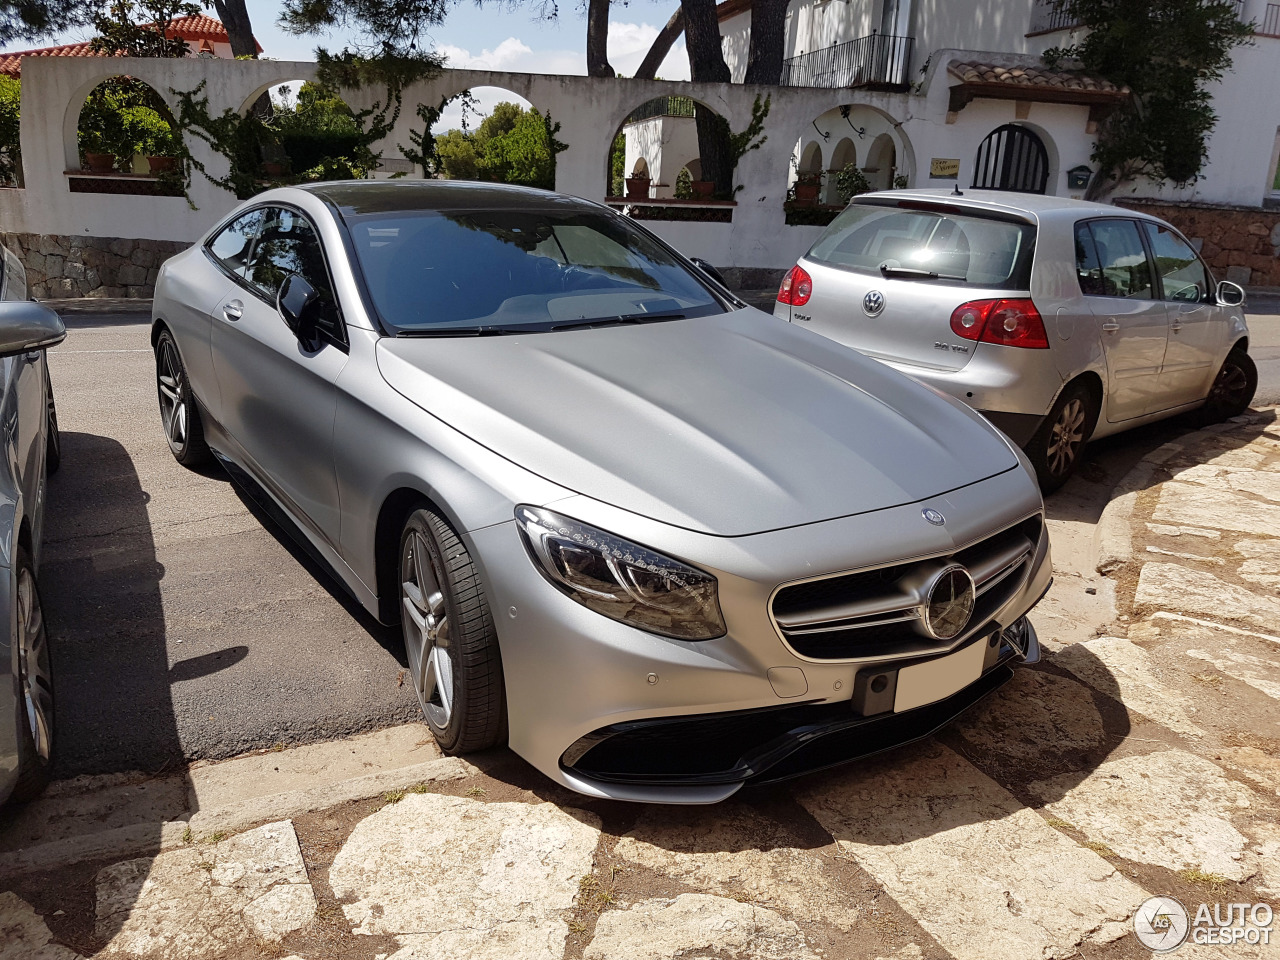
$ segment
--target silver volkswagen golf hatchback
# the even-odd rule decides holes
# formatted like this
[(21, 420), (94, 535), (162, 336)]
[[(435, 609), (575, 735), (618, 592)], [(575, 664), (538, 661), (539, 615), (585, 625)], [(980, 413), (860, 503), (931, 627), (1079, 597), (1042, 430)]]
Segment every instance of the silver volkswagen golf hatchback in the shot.
[(1229, 282), (1217, 283), (1190, 243), (1162, 220), (1111, 206), (1059, 198), (1001, 192), (920, 190), (865, 194), (848, 205), (783, 281), (774, 314), (846, 344), (978, 409), (1027, 451), (1045, 493), (1060, 487), (1078, 466), (1085, 442), (1202, 406), (1209, 419), (1224, 419), (1244, 412), (1258, 383), (1243, 312), (1244, 290)]
[(266, 491), (301, 538), (369, 612), (403, 628), (407, 662), (427, 723), (446, 752), (476, 751), (504, 741), (546, 775), (582, 793), (625, 799), (711, 803), (748, 783), (775, 780), (857, 758), (928, 734), (1008, 679), (1014, 662), (1036, 659), (1039, 645), (1025, 615), (1048, 588), (1051, 566), (1041, 498), (1027, 460), (974, 411), (842, 346), (742, 304), (702, 271), (634, 223), (596, 204), (541, 191), (483, 184), (402, 181), (329, 184), (269, 191), (243, 205), (163, 267), (155, 295), (153, 332), (161, 419), (174, 456), (189, 465), (215, 454)]

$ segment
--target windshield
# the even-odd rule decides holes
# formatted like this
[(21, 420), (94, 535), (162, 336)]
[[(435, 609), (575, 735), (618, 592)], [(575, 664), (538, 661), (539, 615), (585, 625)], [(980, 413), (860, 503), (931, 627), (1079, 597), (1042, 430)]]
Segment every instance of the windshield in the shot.
[(588, 211), (484, 210), (468, 211), (416, 210), (347, 215), (346, 220), (373, 305), (385, 325), (399, 335), (444, 335), (468, 332), (494, 333), (559, 329), (607, 323), (680, 319), (726, 312), (719, 299), (668, 251), (616, 215)]
[(807, 255), (809, 259), (857, 272), (901, 279), (936, 280), (986, 288), (1028, 289), (1035, 226), (1029, 224), (962, 213), (922, 204), (914, 208), (903, 205), (853, 203), (834, 220)]

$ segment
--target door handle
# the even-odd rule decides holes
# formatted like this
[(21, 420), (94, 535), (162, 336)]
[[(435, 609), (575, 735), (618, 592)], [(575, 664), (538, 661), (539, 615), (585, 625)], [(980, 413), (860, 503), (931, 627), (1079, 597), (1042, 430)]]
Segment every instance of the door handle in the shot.
[(1174, 320), (1170, 325), (1171, 330), (1175, 332), (1179, 331), (1183, 326), (1183, 322)]
[(234, 322), (243, 316), (243, 305), (241, 301), (237, 300), (232, 300), (225, 304), (222, 311), (225, 319)]
[(1102, 323), (1101, 328), (1104, 332), (1113, 333), (1120, 329), (1120, 324), (1113, 320)]

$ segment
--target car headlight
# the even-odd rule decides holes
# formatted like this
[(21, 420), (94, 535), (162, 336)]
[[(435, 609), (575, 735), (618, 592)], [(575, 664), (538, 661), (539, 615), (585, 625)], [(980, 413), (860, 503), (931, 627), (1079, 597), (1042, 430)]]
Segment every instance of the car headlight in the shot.
[(594, 527), (541, 508), (522, 505), (515, 509), (516, 520), (537, 568), (555, 586), (572, 599), (602, 615), (649, 632), (681, 640), (706, 640), (724, 635), (726, 629), (718, 603), (716, 578), (702, 571)]

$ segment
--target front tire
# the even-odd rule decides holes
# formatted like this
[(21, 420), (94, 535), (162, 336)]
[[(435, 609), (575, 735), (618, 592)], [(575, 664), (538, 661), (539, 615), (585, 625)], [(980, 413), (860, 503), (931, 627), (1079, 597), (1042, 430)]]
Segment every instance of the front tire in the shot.
[(205, 441), (199, 410), (180, 354), (171, 332), (165, 328), (158, 336), (155, 345), (157, 388), (162, 423), (168, 444), (176, 460), (187, 468), (197, 468), (210, 460), (211, 452)]
[(1253, 360), (1243, 349), (1235, 348), (1230, 351), (1211, 388), (1203, 410), (1203, 419), (1208, 423), (1218, 423), (1243, 414), (1249, 407), (1256, 392), (1258, 377), (1257, 369)]
[(1054, 406), (1025, 449), (1028, 457), (1035, 469), (1042, 493), (1049, 494), (1063, 486), (1080, 465), (1083, 450), (1096, 423), (1097, 404), (1089, 390), (1082, 383), (1071, 383), (1063, 390)]
[(51, 656), (33, 567), (25, 549), (19, 548), (17, 559), (16, 592), (13, 601), (17, 607), (18, 686), (19, 692), (17, 724), (19, 765), (17, 781), (11, 796), (14, 801), (27, 802), (38, 796), (48, 784), (54, 760), (55, 734), (55, 705)]
[(505, 702), (502, 667), (496, 632), (476, 567), (467, 550), (447, 521), (430, 509), (418, 509), (408, 518), (401, 537), (399, 568), (400, 613), (410, 675), (427, 723), (443, 752), (455, 754), (485, 750), (503, 740), (505, 729)]

